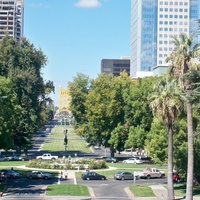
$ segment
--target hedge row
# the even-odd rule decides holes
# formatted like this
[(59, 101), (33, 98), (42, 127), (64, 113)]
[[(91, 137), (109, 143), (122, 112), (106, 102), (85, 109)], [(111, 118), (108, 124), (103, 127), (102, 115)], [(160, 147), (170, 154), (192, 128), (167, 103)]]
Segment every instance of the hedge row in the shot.
[(33, 168), (46, 169), (52, 169), (69, 170), (74, 170), (78, 169), (82, 170), (87, 168), (92, 169), (103, 169), (108, 168), (107, 164), (106, 163), (104, 160), (86, 159), (82, 159), (70, 160), (58, 159), (60, 160), (52, 161), (36, 160), (32, 160), (28, 162), (26, 166), (29, 167)]

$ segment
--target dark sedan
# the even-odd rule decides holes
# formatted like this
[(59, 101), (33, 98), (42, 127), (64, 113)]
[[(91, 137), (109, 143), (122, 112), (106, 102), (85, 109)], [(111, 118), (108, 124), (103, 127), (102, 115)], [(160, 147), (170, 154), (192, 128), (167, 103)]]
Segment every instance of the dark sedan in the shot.
[(101, 175), (95, 172), (87, 172), (83, 174), (82, 175), (82, 179), (85, 180), (106, 180), (106, 177), (103, 175)]
[(134, 176), (132, 173), (128, 172), (127, 172), (119, 171), (121, 172), (117, 172), (114, 176), (114, 179), (119, 180), (133, 180)]

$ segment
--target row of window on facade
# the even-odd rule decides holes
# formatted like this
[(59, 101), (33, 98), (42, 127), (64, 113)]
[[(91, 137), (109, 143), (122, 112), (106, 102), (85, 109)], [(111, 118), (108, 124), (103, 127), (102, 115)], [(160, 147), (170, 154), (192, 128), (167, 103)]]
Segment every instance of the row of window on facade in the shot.
[[(179, 32), (187, 32), (188, 30), (187, 28), (168, 28), (166, 27), (166, 28), (159, 28), (159, 31), (169, 31), (172, 32), (173, 30), (175, 32), (179, 31)], [(161, 35), (163, 35), (161, 34)], [(161, 36), (161, 37), (163, 37)]]
[(174, 21), (169, 21), (165, 20), (167, 21), (159, 21), (160, 26), (161, 25), (165, 24), (163, 25), (188, 25), (188, 22), (186, 21), (182, 22), (181, 20), (180, 22)]
[(160, 8), (160, 11), (163, 12), (163, 11), (166, 12), (184, 12), (188, 13), (188, 8), (183, 8), (185, 9), (181, 8), (177, 9), (179, 8)]
[(188, 15), (166, 15), (168, 14), (164, 15), (162, 15), (162, 14), (158, 16), (161, 18), (169, 18), (174, 19), (172, 18), (179, 19), (184, 19), (182, 18), (187, 19), (189, 18)]
[(173, 6), (171, 5), (179, 6), (177, 5), (181, 6), (185, 5), (183, 6), (188, 6), (188, 2), (187, 1), (183, 2), (184, 1), (180, 2), (175, 2), (169, 1), (171, 2), (167, 1), (160, 1), (160, 5), (166, 5), (164, 6), (169, 5)]
[(172, 51), (172, 47), (168, 47), (170, 48), (166, 47), (162, 48), (164, 47), (159, 47), (159, 51)]

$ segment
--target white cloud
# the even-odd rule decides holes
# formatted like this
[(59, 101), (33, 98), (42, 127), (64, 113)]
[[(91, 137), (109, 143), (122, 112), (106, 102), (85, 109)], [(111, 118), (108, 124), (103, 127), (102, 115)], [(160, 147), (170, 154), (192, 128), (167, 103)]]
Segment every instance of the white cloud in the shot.
[(74, 4), (75, 6), (85, 8), (94, 8), (102, 6), (101, 5), (99, 1), (100, 0), (79, 0), (78, 2)]

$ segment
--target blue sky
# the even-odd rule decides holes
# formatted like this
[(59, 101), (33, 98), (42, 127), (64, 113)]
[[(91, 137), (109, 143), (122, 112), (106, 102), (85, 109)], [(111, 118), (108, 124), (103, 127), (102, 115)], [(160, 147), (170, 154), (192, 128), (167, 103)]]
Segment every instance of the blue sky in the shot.
[(59, 85), (66, 89), (68, 81), (73, 81), (73, 78), (76, 77), (77, 73), (82, 73), (89, 76), (91, 78), (96, 78), (101, 71), (101, 59), (117, 59), (123, 56), (130, 56), (130, 14), (131, 0), (24, 0), (24, 36), (38, 49), (40, 48), (48, 58), (48, 62), (43, 71), (44, 80), (50, 80), (54, 82), (55, 90), (55, 94), (50, 94), (56, 105), (58, 105), (58, 91)]

